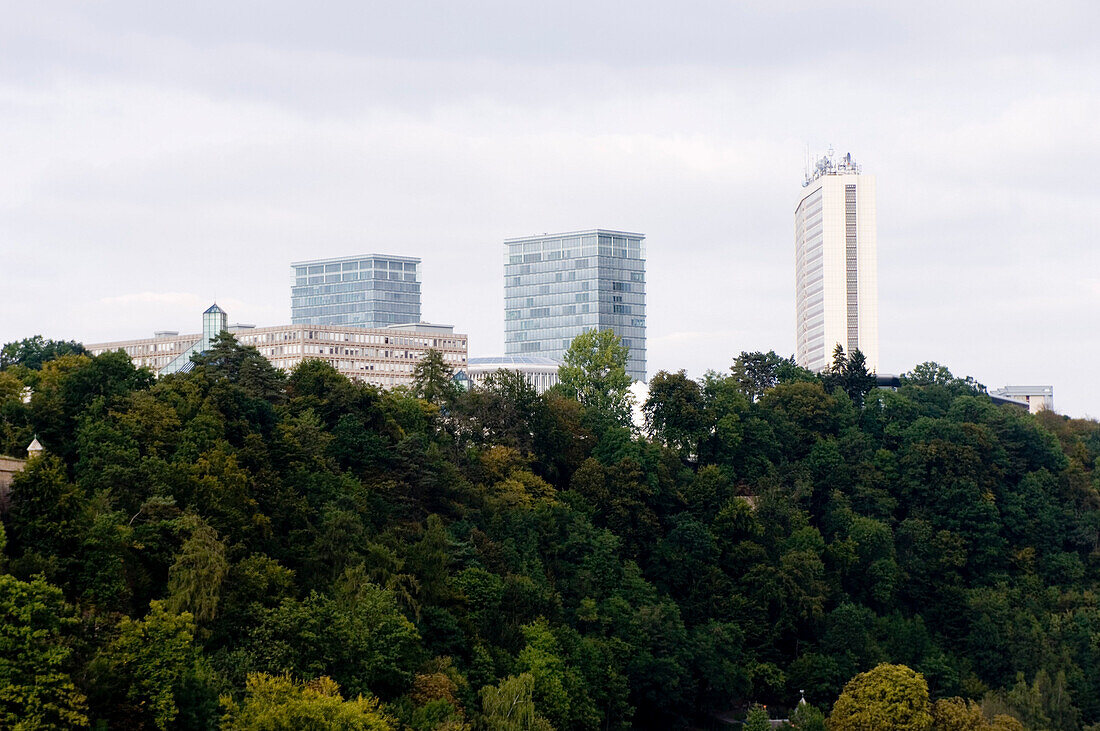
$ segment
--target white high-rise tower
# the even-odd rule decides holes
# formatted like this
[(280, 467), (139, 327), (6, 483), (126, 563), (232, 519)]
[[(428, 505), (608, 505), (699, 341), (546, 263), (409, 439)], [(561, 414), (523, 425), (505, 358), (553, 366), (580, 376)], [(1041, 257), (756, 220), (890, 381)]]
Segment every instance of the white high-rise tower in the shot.
[(796, 361), (803, 367), (819, 372), (831, 364), (834, 348), (840, 343), (847, 354), (858, 348), (865, 356), (869, 371), (878, 371), (878, 333), (877, 260), (875, 177), (861, 174), (861, 167), (852, 161), (850, 153), (837, 161), (830, 150), (807, 175), (795, 214), (796, 270)]

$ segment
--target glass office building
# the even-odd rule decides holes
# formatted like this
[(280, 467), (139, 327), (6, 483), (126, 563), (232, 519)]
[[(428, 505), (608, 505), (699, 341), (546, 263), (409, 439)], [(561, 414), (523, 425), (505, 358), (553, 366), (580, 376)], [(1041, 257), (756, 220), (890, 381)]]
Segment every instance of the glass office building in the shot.
[(292, 263), (291, 316), (293, 324), (377, 327), (419, 322), (421, 318), (420, 258), (375, 254), (357, 256), (298, 262)]
[(645, 236), (641, 234), (599, 229), (510, 239), (505, 241), (505, 350), (507, 355), (539, 356), (560, 361), (575, 336), (587, 330), (612, 329), (629, 349), (627, 372), (635, 380), (646, 380), (645, 301)]

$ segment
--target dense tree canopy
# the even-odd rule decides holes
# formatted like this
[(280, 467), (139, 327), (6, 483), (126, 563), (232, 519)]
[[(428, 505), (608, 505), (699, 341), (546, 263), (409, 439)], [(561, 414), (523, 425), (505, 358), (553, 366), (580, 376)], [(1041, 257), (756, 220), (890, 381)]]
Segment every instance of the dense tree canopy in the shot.
[[(632, 425), (624, 349), (611, 333), (589, 333), (576, 341), (562, 370), (563, 385), (539, 395), (518, 373), (500, 372), (468, 392), (453, 387), (445, 361), (427, 359), (417, 370), (414, 387), (389, 392), (347, 380), (323, 361), (306, 361), (288, 375), (223, 335), (194, 369), (156, 380), (119, 352), (91, 357), (76, 350), (0, 371), (0, 451), (19, 456), (35, 433), (47, 448), (14, 482), (0, 533), (0, 726), (33, 719), (27, 728), (601, 729), (703, 727), (758, 705), (781, 716), (801, 697), (829, 714), (829, 728), (1039, 728), (1072, 731), (1100, 723), (1100, 424), (994, 405), (974, 381), (923, 363), (904, 376), (897, 391), (874, 388), (857, 353), (815, 376), (773, 353), (741, 353), (730, 370), (694, 380), (683, 372), (654, 374), (643, 410), (645, 428)], [(822, 729), (824, 713), (808, 705), (792, 711), (797, 729)]]
[(46, 339), (39, 335), (6, 344), (0, 349), (0, 370), (4, 370), (14, 366), (21, 366), (31, 370), (40, 370), (45, 362), (52, 360), (65, 355), (83, 355), (87, 352), (83, 345), (75, 341), (57, 341)]

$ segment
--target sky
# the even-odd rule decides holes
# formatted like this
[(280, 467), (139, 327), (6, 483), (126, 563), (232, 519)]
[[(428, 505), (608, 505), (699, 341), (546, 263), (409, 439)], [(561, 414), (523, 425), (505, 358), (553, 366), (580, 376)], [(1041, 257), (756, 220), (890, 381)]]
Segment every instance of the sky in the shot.
[(201, 311), (216, 298), (232, 321), (274, 326), (290, 322), (290, 261), (374, 252), (422, 257), (423, 317), (469, 334), (470, 356), (503, 353), (503, 240), (511, 236), (602, 227), (647, 235), (648, 370), (724, 371), (740, 351), (794, 352), (794, 210), (808, 157), (830, 148), (849, 153), (877, 180), (880, 372), (901, 373), (928, 359), (988, 385), (1051, 384), (1057, 411), (1100, 418), (1100, 256), (1097, 244), (1100, 155), (1100, 2), (1062, 2), (665, 2), (421, 2), (19, 2), (0, 1), (0, 343), (35, 335), (88, 342), (147, 337), (155, 330), (199, 331)]

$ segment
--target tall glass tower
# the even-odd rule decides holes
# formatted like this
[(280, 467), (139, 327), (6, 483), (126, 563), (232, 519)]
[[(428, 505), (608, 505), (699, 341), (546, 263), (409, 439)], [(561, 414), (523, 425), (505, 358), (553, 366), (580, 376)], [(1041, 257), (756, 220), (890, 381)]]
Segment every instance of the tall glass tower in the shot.
[(874, 176), (864, 175), (849, 154), (837, 161), (830, 150), (806, 176), (801, 197), (795, 212), (796, 274), (796, 359), (799, 365), (819, 373), (831, 364), (833, 350), (839, 343), (849, 355), (857, 347), (866, 357), (868, 370), (877, 371), (879, 358), (878, 333), (877, 240)]
[(507, 355), (535, 355), (560, 361), (573, 338), (584, 331), (612, 329), (629, 349), (627, 372), (635, 380), (646, 380), (645, 301), (645, 235), (600, 229), (508, 239), (505, 243), (505, 351)]
[(389, 255), (369, 254), (359, 256), (305, 261), (292, 263), (291, 315), (293, 324), (328, 325), (378, 327), (419, 322), (421, 318), (420, 258)]

